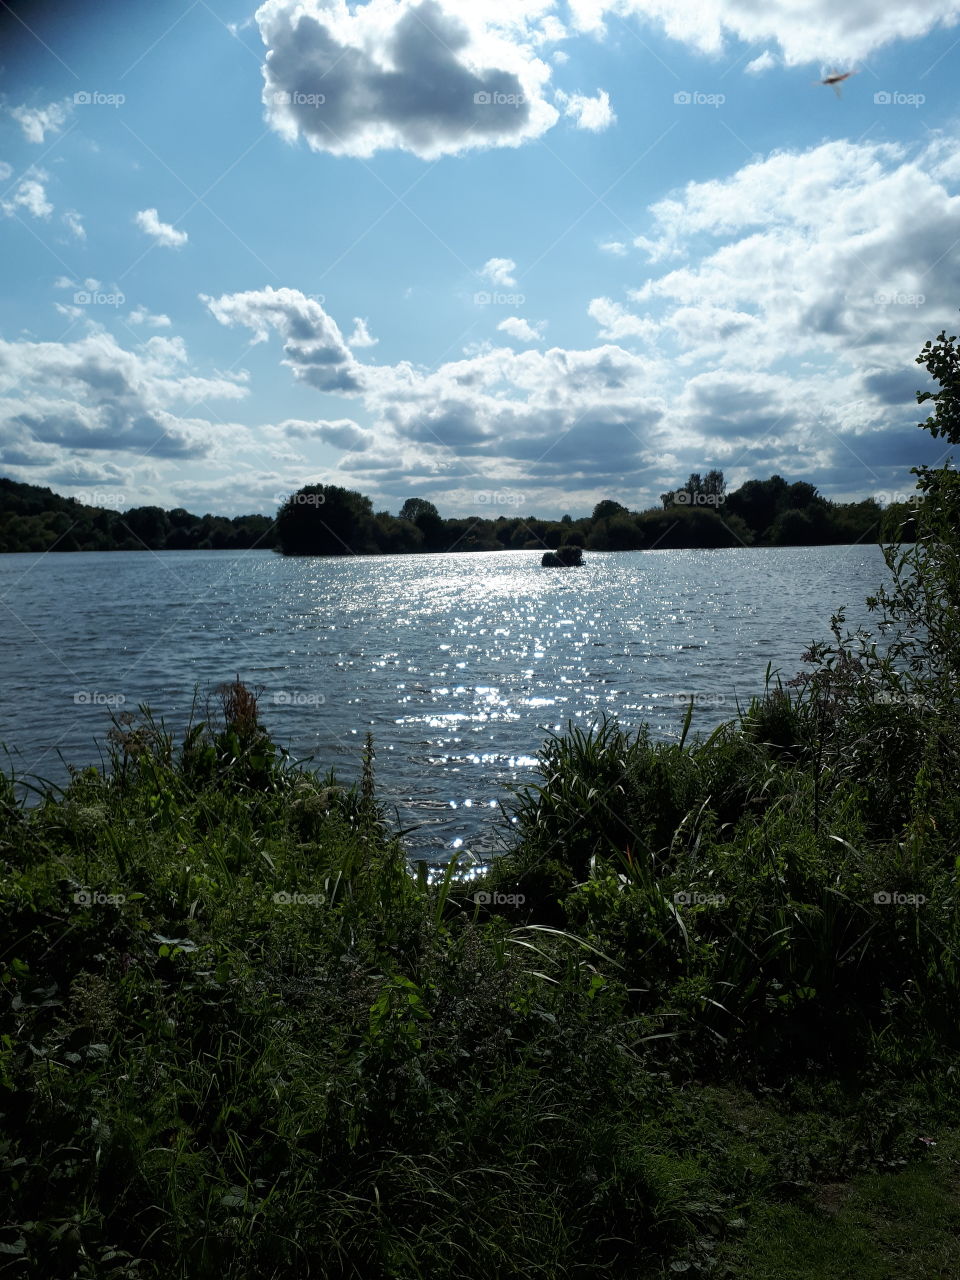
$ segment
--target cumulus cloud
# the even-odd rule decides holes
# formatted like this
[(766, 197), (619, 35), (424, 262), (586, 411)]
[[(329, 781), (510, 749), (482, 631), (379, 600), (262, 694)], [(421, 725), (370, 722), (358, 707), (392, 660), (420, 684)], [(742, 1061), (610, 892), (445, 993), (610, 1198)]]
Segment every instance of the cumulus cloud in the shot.
[(228, 326), (241, 325), (253, 331), (256, 342), (266, 341), (271, 330), (278, 332), (284, 340), (285, 364), (292, 369), (295, 377), (321, 390), (354, 393), (360, 390), (359, 372), (360, 368), (335, 321), (328, 315), (321, 304), (295, 289), (268, 287), (262, 290), (226, 295), (216, 299), (200, 294), (201, 299), (220, 323)]
[(28, 142), (39, 144), (44, 142), (47, 133), (56, 133), (61, 130), (69, 114), (72, 105), (68, 99), (61, 102), (54, 102), (42, 108), (30, 108), (24, 105), (11, 109), (10, 114), (20, 125)]
[(375, 438), (372, 432), (361, 427), (351, 419), (305, 421), (296, 419), (289, 419), (267, 429), (268, 434), (288, 439), (305, 440), (319, 440), (345, 450), (362, 452), (370, 448)]
[(179, 248), (188, 242), (188, 233), (176, 229), (173, 225), (162, 222), (159, 218), (156, 208), (149, 208), (135, 213), (134, 221), (137, 226), (154, 240), (159, 246)]
[(100, 329), (75, 342), (0, 341), (0, 441), (8, 448), (55, 447), (59, 458), (76, 449), (148, 454), (155, 459), (200, 458), (214, 454), (226, 435), (232, 450), (245, 432), (243, 427), (226, 428), (190, 414), (195, 406), (210, 399), (241, 399), (248, 391), (236, 378), (200, 376), (190, 371), (185, 348), (180, 340), (152, 337), (136, 353), (125, 350), (110, 334)]
[(514, 260), (507, 258), (498, 258), (494, 257), (487, 260), (485, 264), (480, 268), (479, 274), (487, 278), (492, 284), (506, 288), (516, 287), (517, 281), (513, 274), (517, 265)]
[(773, 68), (776, 64), (776, 60), (768, 50), (747, 63), (744, 69), (746, 73), (756, 75), (761, 74)]
[(600, 250), (615, 256), (625, 256), (629, 251), (626, 243), (619, 241), (610, 241), (599, 244)]
[(347, 344), (350, 348), (367, 348), (377, 345), (379, 339), (374, 337), (370, 334), (366, 319), (359, 317), (354, 317), (354, 330), (346, 340)]
[(768, 0), (762, 5), (752, 0), (571, 0), (571, 24), (580, 31), (603, 32), (605, 16), (634, 14), (660, 26), (669, 36), (701, 53), (716, 55), (721, 52), (731, 37), (749, 43), (776, 44), (788, 66), (830, 59), (858, 60), (895, 41), (919, 38), (940, 27), (949, 28), (960, 22), (960, 0), (946, 0), (934, 6), (927, 0), (847, 0), (841, 5), (832, 0)]
[(551, 69), (537, 54), (536, 47), (564, 30), (539, 21), (546, 4), (481, 6), (461, 0), (379, 0), (352, 8), (342, 0), (266, 0), (256, 14), (266, 51), (263, 97), (268, 122), (288, 141), (304, 138), (313, 150), (367, 157), (384, 148), (400, 148), (427, 159), (480, 147), (516, 145), (541, 135), (555, 123), (559, 113), (542, 96)]
[(556, 91), (555, 98), (565, 117), (574, 118), (577, 128), (595, 132), (604, 130), (616, 121), (616, 116), (610, 104), (609, 94), (603, 90), (598, 90), (597, 96), (593, 99), (581, 94), (568, 95), (562, 91)]
[(606, 297), (593, 299), (588, 309), (604, 339), (641, 340), (644, 351), (664, 361), (678, 389), (673, 419), (679, 441), (728, 451), (738, 462), (833, 480), (833, 469), (868, 486), (899, 452), (916, 459), (927, 443), (915, 440), (915, 392), (925, 381), (911, 358), (930, 334), (949, 324), (960, 290), (960, 269), (954, 253), (960, 196), (948, 151), (960, 152), (960, 143), (937, 140), (917, 149), (881, 143), (829, 142), (805, 151), (780, 152), (749, 164), (727, 179), (691, 184), (652, 207), (652, 234), (645, 240), (662, 256), (680, 257), (685, 263), (626, 291), (632, 307)]
[(503, 332), (518, 341), (528, 343), (539, 342), (542, 337), (542, 333), (546, 323), (542, 321), (532, 326), (526, 319), (519, 317), (509, 317), (497, 324), (497, 330)]
[(17, 216), (19, 210), (23, 209), (35, 218), (47, 219), (53, 211), (54, 207), (47, 197), (45, 186), (50, 176), (41, 170), (30, 170), (17, 183), (10, 198), (0, 201), (0, 210), (7, 216)]

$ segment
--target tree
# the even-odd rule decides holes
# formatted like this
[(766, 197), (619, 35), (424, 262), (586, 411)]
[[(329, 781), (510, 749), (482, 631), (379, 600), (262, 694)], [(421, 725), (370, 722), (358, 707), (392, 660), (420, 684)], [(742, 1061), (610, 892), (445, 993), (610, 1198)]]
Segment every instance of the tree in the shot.
[(722, 470), (713, 469), (707, 475), (703, 487), (703, 491), (706, 495), (720, 497), (724, 497), (726, 490), (726, 484)]
[(770, 541), (777, 546), (789, 546), (810, 545), (815, 542), (813, 521), (809, 513), (803, 510), (792, 508), (780, 513), (776, 518), (770, 531)]
[(603, 500), (595, 506), (592, 515), (592, 519), (596, 521), (609, 518), (616, 515), (624, 514), (628, 514), (627, 508), (618, 502), (611, 500)]
[(405, 500), (399, 512), (399, 519), (408, 520), (415, 523), (422, 514), (428, 514), (435, 517), (439, 517), (439, 512), (434, 504), (420, 497), (412, 497)]
[(170, 526), (167, 513), (161, 508), (154, 505), (129, 509), (122, 518), (122, 522), (134, 539), (153, 549), (163, 549)]
[(358, 492), (335, 486), (307, 485), (289, 497), (278, 512), (277, 523), (280, 546), (284, 555), (335, 555), (366, 554), (377, 550), (371, 500)]

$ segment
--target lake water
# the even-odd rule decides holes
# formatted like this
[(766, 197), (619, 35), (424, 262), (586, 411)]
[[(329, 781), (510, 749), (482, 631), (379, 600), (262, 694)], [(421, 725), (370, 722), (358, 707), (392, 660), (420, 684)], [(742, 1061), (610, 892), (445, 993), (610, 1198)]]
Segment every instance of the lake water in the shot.
[(506, 785), (531, 780), (535, 752), (549, 731), (611, 711), (631, 728), (646, 720), (657, 738), (678, 737), (687, 698), (696, 696), (693, 730), (708, 731), (761, 689), (768, 662), (788, 680), (802, 668), (801, 654), (812, 640), (828, 637), (830, 615), (846, 604), (851, 625), (871, 620), (864, 601), (888, 575), (878, 546), (587, 553), (583, 569), (543, 570), (538, 552), (515, 552), (329, 559), (285, 558), (269, 552), (86, 553), (0, 556), (0, 661), (3, 673), (0, 733), (17, 771), (64, 782), (67, 764), (95, 764), (110, 724), (109, 707), (130, 711), (146, 701), (176, 733), (186, 724), (196, 683), (206, 690), (236, 675), (260, 687), (263, 717), (278, 743), (351, 781), (357, 775), (364, 734), (374, 733), (381, 795), (415, 831), (406, 839), (412, 855), (440, 860), (459, 847), (484, 856), (496, 847), (492, 824)]

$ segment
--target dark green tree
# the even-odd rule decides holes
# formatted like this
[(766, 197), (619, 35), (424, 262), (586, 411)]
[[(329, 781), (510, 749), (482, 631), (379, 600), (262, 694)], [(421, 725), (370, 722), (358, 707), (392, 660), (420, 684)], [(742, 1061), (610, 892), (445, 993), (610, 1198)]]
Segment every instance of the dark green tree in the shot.
[(338, 555), (367, 554), (377, 550), (374, 516), (370, 500), (358, 492), (331, 485), (307, 485), (291, 495), (278, 511), (277, 524), (280, 547), (285, 555)]

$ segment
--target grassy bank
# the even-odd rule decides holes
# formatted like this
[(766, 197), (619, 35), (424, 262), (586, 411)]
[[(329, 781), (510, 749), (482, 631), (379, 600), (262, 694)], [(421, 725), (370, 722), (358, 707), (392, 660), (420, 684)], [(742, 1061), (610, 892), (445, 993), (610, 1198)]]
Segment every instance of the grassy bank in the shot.
[(1, 1172), (15, 1225), (0, 1234), (0, 1274), (87, 1276), (376, 1276), (591, 1275), (920, 1276), (957, 1273), (958, 1119), (953, 1075), (958, 1021), (955, 798), (911, 712), (874, 698), (851, 733), (871, 746), (860, 760), (824, 726), (816, 697), (775, 688), (708, 741), (658, 746), (609, 722), (544, 745), (540, 785), (515, 797), (515, 844), (482, 882), (431, 884), (410, 870), (377, 805), (370, 753), (354, 788), (293, 769), (260, 729), (252, 698), (237, 684), (225, 690), (225, 724), (198, 727), (179, 745), (148, 720), (117, 725), (109, 771), (86, 771), (27, 811), (4, 793)]
[[(954, 471), (919, 472), (925, 498), (915, 547), (887, 552), (892, 580), (874, 599), (882, 645), (834, 620), (833, 641), (808, 653), (805, 674), (785, 684), (771, 674), (764, 695), (703, 741), (688, 718), (680, 741), (665, 745), (609, 720), (546, 742), (536, 783), (513, 796), (503, 854), (480, 882), (458, 880), (455, 868), (437, 885), (409, 864), (377, 801), (372, 743), (351, 787), (295, 767), (260, 725), (254, 696), (238, 681), (221, 689), (222, 714), (175, 741), (147, 715), (117, 719), (107, 769), (81, 771), (25, 808), (10, 777), (1, 782), (0, 1177), (10, 1224), (0, 1229), (0, 1275), (48, 1277), (451, 1277), (528, 1276), (928, 1277), (960, 1275), (960, 1110), (956, 1088), (960, 1026), (958, 863), (960, 744), (960, 499)], [(939, 434), (960, 435), (943, 402)]]

